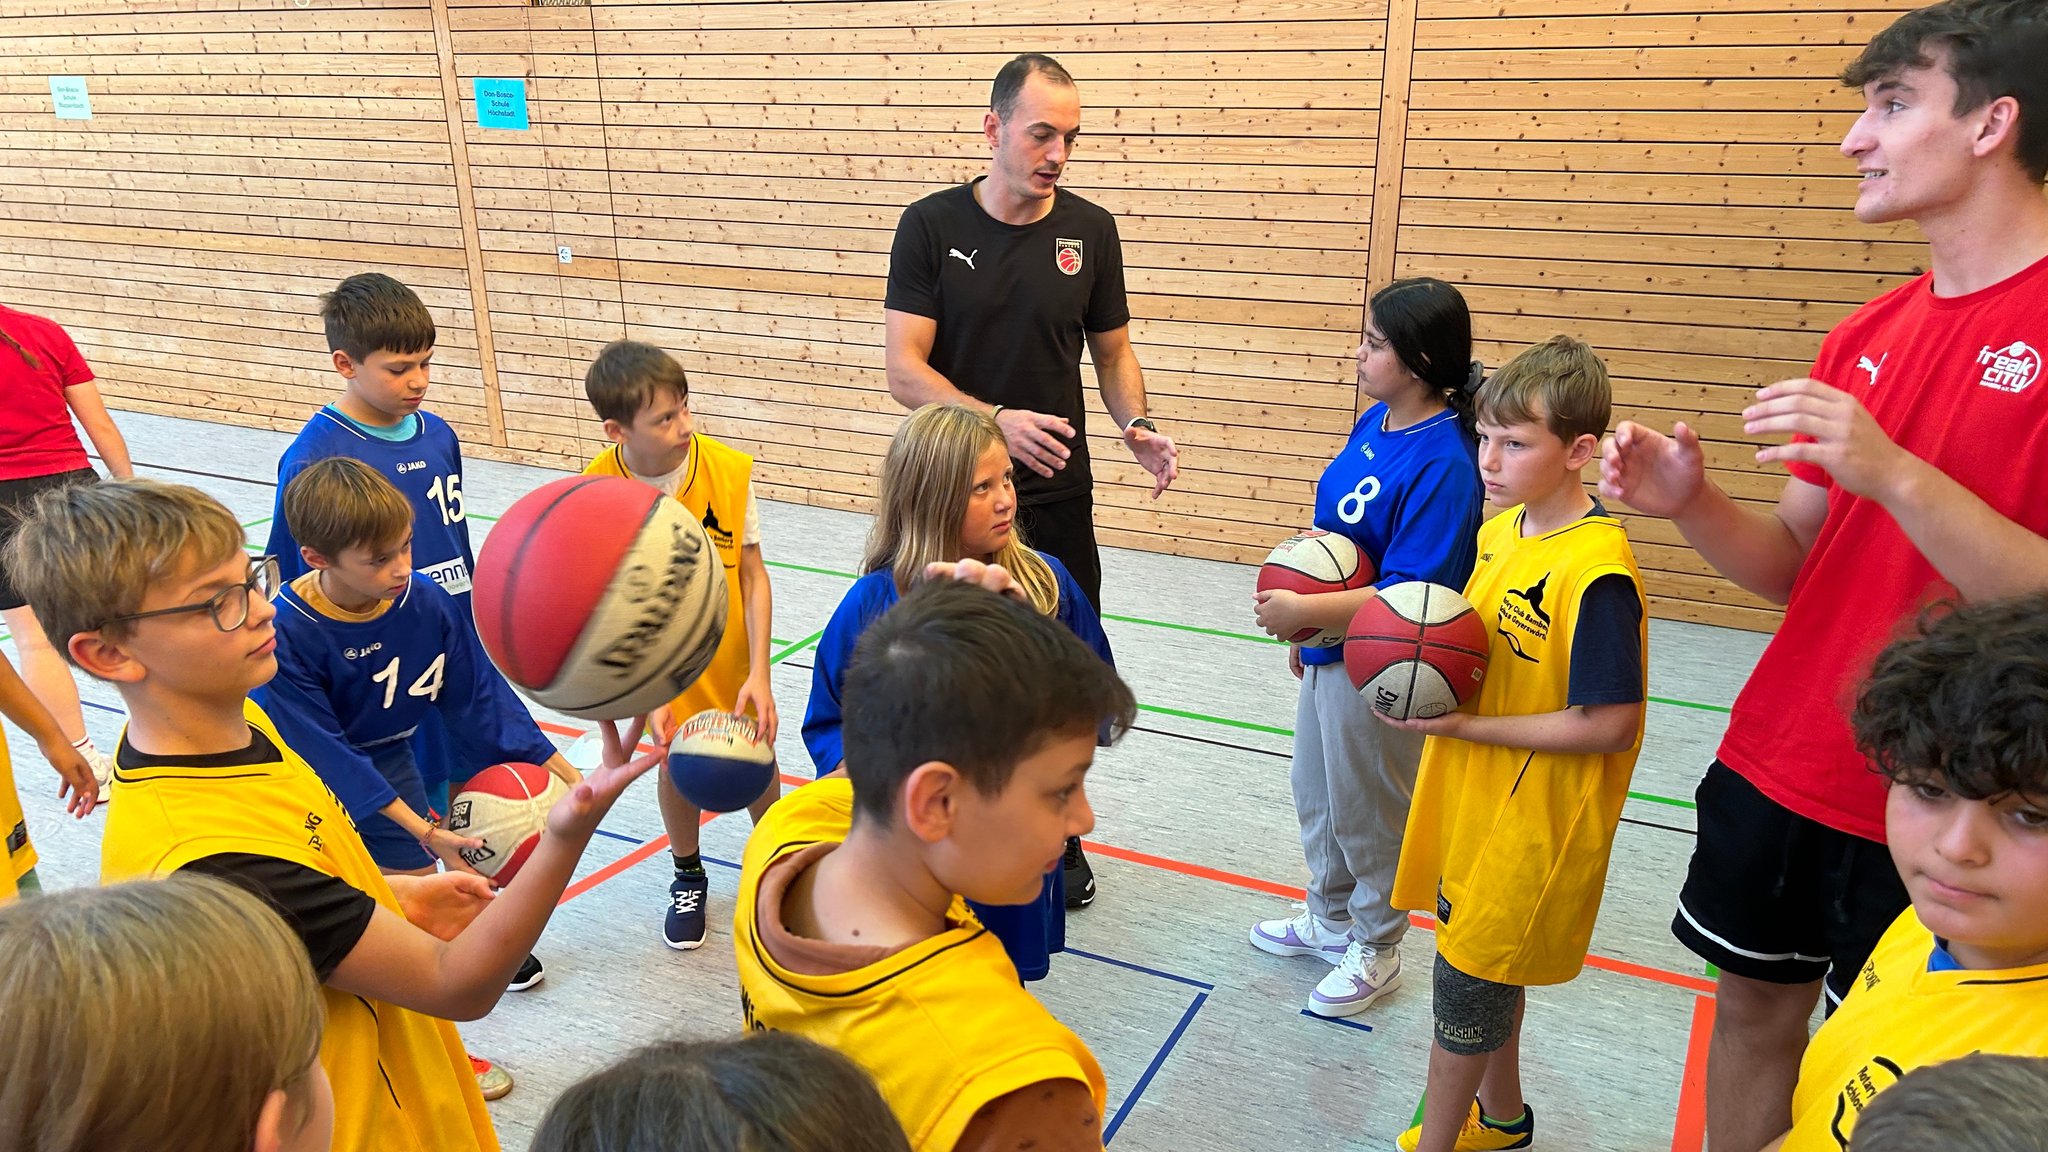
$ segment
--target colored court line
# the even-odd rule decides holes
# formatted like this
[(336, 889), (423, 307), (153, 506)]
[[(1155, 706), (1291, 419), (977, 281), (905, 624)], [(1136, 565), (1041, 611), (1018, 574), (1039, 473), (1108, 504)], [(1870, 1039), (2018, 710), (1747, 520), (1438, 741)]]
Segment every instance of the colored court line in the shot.
[(1695, 1000), (1671, 1147), (1671, 1152), (1703, 1152), (1706, 1135), (1706, 1071), (1717, 1002), (1712, 996), (1702, 995)]
[(1112, 1141), (1135, 1105), (1141, 1097), (1181, 1039), (1209, 997), (1210, 992), (1198, 992), (1164, 1043), (1135, 1083), (1104, 1130), (1103, 1139), (1105, 1145)]
[(1368, 1033), (1375, 1031), (1370, 1025), (1344, 1018), (1336, 1017), (1325, 1017), (1312, 1012), (1307, 1009), (1300, 1009), (1298, 1015), (1316, 1022), (1340, 1026)]
[(820, 640), (824, 630), (820, 630), (792, 644), (772, 656), (769, 662), (770, 666), (780, 663), (796, 653), (812, 646)]

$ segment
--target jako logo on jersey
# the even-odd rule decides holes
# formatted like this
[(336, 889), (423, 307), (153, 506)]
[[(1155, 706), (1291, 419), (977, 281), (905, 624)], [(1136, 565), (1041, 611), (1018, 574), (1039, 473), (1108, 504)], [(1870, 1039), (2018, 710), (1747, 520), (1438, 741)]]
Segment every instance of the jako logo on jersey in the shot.
[(402, 475), (427, 468), (427, 463), (424, 459), (410, 462), (401, 462), (396, 467), (396, 472)]
[(1078, 274), (1083, 265), (1083, 241), (1076, 239), (1056, 238), (1056, 250), (1055, 259), (1056, 265), (1062, 273), (1071, 276)]
[(961, 253), (957, 248), (951, 248), (948, 253), (949, 257), (958, 259), (967, 264), (970, 270), (975, 270), (974, 259), (978, 254), (978, 249), (966, 254)]
[(2024, 342), (2015, 341), (2006, 348), (1994, 351), (1988, 344), (1980, 352), (1977, 362), (1986, 368), (1979, 384), (1993, 389), (2010, 393), (2021, 393), (2041, 375), (2043, 355)]
[(345, 659), (352, 660), (369, 656), (383, 648), (381, 641), (360, 649), (351, 647), (344, 649)]
[(1877, 385), (1879, 375), (1888, 357), (1888, 351), (1874, 363), (1866, 356), (1859, 356), (1858, 370), (1868, 373), (1867, 385), (1873, 387)]

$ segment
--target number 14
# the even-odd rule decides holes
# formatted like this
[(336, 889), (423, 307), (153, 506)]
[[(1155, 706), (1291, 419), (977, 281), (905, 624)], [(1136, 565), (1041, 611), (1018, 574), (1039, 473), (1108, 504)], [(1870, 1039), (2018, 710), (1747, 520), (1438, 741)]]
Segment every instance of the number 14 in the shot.
[[(446, 656), (444, 652), (436, 656), (426, 669), (407, 689), (407, 695), (415, 697), (425, 697), (431, 702), (437, 700), (443, 685)], [(372, 676), (372, 682), (384, 684), (383, 708), (390, 709), (394, 704), (399, 676), (400, 658), (395, 657), (379, 672)]]

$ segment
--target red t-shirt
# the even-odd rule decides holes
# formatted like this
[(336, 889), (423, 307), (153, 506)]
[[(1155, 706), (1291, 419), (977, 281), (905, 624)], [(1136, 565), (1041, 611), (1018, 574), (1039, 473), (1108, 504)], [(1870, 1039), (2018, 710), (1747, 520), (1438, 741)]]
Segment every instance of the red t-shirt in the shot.
[[(1794, 463), (1793, 477), (1827, 489), (1829, 511), (1791, 590), (1784, 621), (1737, 700), (1719, 757), (1781, 806), (1836, 829), (1881, 842), (1885, 839), (1883, 782), (1855, 747), (1847, 716), (1874, 657), (1887, 643), (1910, 630), (1923, 605), (1957, 595), (1879, 504), (1842, 492), (1823, 469)], [(2040, 535), (2048, 533), (2048, 383), (2042, 379), (2048, 341), (2048, 258), (1998, 284), (1963, 297), (1934, 297), (1929, 274), (1860, 308), (1827, 336), (1813, 368), (1813, 378), (1854, 394), (1895, 442), (1966, 487), (2001, 514)]]
[(36, 358), (40, 365), (33, 368), (22, 354), (0, 340), (0, 480), (15, 480), (89, 468), (89, 459), (73, 427), (64, 389), (93, 380), (95, 376), (66, 332), (56, 322), (0, 305), (0, 329)]

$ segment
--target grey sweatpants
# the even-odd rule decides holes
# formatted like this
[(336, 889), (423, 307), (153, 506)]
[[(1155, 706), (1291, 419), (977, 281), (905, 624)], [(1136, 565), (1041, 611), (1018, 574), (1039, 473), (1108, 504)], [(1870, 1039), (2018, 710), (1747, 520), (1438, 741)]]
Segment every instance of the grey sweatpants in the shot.
[(1298, 698), (1291, 779), (1306, 861), (1312, 878), (1307, 889), (1307, 907), (1329, 927), (1348, 928), (1353, 939), (1376, 947), (1397, 944), (1409, 927), (1407, 913), (1391, 908), (1389, 901), (1421, 756), (1423, 735), (1381, 723), (1352, 686), (1342, 663), (1305, 667)]

